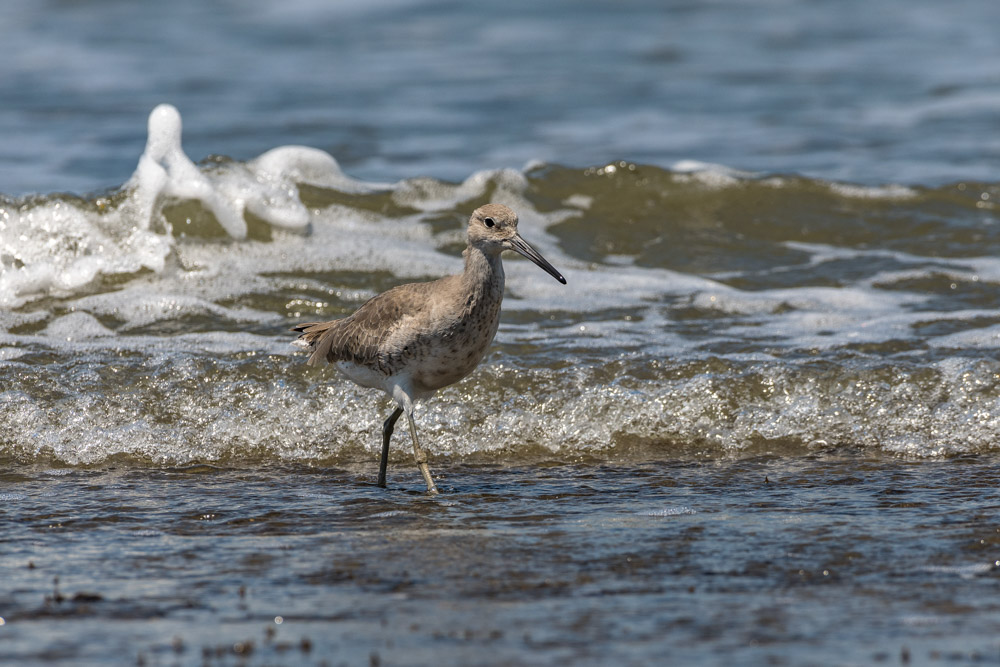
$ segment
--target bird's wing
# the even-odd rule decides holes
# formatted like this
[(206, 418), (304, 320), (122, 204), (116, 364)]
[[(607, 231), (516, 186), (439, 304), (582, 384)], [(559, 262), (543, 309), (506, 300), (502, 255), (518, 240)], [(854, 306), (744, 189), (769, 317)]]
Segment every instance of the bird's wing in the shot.
[(427, 283), (413, 283), (399, 286), (374, 297), (365, 303), (353, 314), (343, 319), (326, 322), (300, 324), (292, 329), (300, 333), (299, 340), (313, 352), (307, 364), (315, 365), (324, 360), (330, 363), (337, 361), (348, 361), (367, 366), (377, 365), (396, 350), (387, 350), (387, 341), (406, 317), (421, 309)]

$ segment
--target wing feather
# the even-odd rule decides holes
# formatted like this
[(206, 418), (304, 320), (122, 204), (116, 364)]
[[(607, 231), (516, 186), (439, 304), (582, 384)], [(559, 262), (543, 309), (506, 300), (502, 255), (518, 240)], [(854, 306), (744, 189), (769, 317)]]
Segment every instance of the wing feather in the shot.
[(414, 283), (399, 286), (374, 297), (361, 306), (356, 312), (346, 318), (325, 322), (304, 323), (296, 326), (291, 330), (301, 333), (298, 340), (313, 352), (306, 363), (315, 366), (324, 360), (328, 362), (347, 361), (371, 367), (384, 367), (397, 350), (387, 349), (388, 342), (406, 317), (420, 311), (425, 302), (429, 283)]

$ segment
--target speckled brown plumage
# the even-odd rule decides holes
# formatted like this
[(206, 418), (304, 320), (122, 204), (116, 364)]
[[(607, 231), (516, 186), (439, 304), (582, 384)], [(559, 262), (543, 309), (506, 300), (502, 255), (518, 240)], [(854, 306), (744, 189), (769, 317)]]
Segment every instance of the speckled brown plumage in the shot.
[(353, 314), (345, 318), (328, 322), (303, 324), (295, 328), (312, 351), (308, 364), (347, 362), (367, 367), (389, 377), (409, 366), (415, 370), (414, 387), (421, 393), (430, 392), (458, 381), (472, 371), (484, 355), (497, 330), (503, 289), (502, 269), (487, 272), (481, 279), (470, 282), (465, 274), (443, 278), (432, 282), (407, 284), (396, 287), (369, 300)]
[(504, 288), (504, 272), (500, 257), (503, 250), (513, 250), (527, 257), (565, 285), (565, 279), (519, 236), (516, 213), (504, 206), (490, 203), (476, 210), (470, 218), (464, 272), (429, 282), (400, 285), (371, 299), (351, 315), (337, 321), (299, 324), (292, 330), (300, 333), (297, 343), (312, 351), (307, 364), (315, 365), (323, 361), (336, 365), (349, 379), (363, 386), (381, 389), (394, 399), (399, 408), (385, 423), (383, 433), (383, 457), (379, 480), (383, 485), (389, 437), (400, 411), (405, 411), (409, 419), (415, 455), (430, 492), (436, 491), (417, 441), (412, 414), (414, 402), (465, 377), (472, 372), (484, 356), (497, 331)]

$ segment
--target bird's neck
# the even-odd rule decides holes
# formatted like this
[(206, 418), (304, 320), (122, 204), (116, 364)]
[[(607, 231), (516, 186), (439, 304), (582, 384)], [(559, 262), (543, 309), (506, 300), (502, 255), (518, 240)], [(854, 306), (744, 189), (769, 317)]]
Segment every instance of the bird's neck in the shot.
[(497, 297), (502, 297), (504, 286), (505, 277), (500, 253), (489, 254), (474, 246), (469, 246), (463, 253), (465, 260), (465, 269), (463, 273), (463, 280), (468, 290), (481, 293), (485, 292)]

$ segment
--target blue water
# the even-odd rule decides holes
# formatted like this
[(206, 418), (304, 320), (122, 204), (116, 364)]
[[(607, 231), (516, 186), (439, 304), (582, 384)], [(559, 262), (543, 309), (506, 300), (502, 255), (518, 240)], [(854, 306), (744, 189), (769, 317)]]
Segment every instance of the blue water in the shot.
[(582, 167), (621, 159), (667, 166), (686, 158), (751, 170), (799, 174), (866, 183), (928, 184), (994, 178), (1000, 153), (1000, 42), (995, 36), (1000, 4), (980, 1), (712, 2), (531, 2), (491, 3), (265, 1), (210, 3), (182, 0), (170, 4), (12, 0), (0, 7), (3, 54), (0, 70), (0, 193), (95, 191), (117, 186), (130, 175), (144, 143), (144, 117), (160, 101), (175, 104), (185, 117), (188, 152), (196, 161), (214, 152), (245, 160), (281, 144), (303, 144), (329, 151), (355, 176), (378, 180), (423, 176), (460, 180), (478, 169), (522, 165), (531, 159)]

